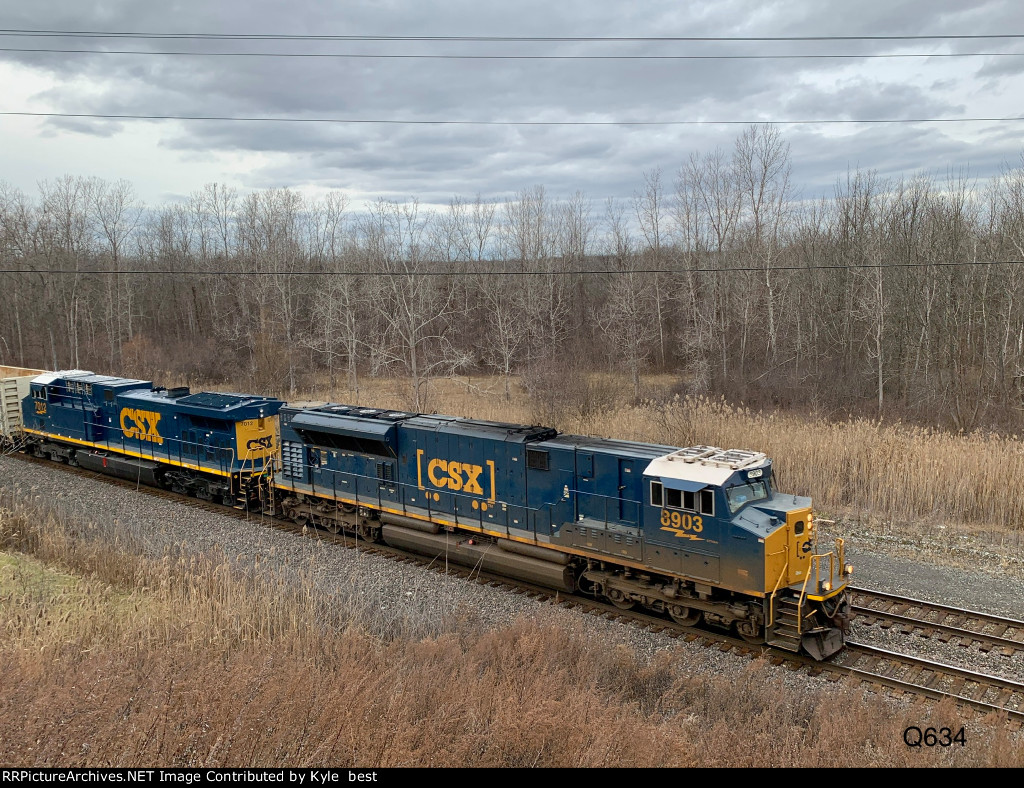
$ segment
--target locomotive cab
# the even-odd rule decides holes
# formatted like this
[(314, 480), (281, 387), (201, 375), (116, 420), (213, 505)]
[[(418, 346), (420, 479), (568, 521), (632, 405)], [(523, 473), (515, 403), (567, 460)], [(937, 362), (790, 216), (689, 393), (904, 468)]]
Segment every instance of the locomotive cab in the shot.
[(771, 461), (762, 453), (697, 445), (676, 451), (652, 461), (644, 474), (650, 493), (645, 508), (645, 537), (652, 548), (649, 555), (665, 569), (694, 577), (697, 594), (702, 580), (714, 582), (717, 587), (755, 600), (744, 618), (721, 618), (743, 637), (793, 651), (803, 651), (820, 660), (842, 648), (849, 606), (846, 591), (849, 569), (844, 563), (842, 539), (832, 551), (819, 549), (810, 498), (775, 492), (772, 486)]

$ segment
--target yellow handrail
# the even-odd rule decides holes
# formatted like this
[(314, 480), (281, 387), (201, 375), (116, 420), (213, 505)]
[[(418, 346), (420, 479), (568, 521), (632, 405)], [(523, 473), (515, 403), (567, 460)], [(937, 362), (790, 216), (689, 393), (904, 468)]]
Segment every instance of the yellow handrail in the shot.
[(802, 615), (799, 615), (802, 610), (802, 606), (806, 593), (806, 586), (810, 579), (813, 573), (818, 587), (818, 574), (820, 570), (820, 559), (827, 557), (829, 558), (829, 580), (831, 581), (834, 577), (834, 564), (835, 556), (833, 552), (825, 554), (815, 554), (811, 556), (811, 569), (807, 574), (804, 580), (798, 602), (798, 634), (802, 633)]
[(787, 576), (788, 564), (788, 560), (781, 572), (771, 593), (769, 600), (769, 619), (766, 625), (766, 629), (774, 624), (774, 605), (775, 595), (783, 578)]

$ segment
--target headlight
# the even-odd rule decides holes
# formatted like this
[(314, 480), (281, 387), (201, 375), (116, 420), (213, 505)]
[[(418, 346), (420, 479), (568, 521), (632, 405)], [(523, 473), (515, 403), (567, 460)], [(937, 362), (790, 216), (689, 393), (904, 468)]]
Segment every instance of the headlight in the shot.
[(852, 564), (847, 564), (845, 567), (845, 574), (848, 576), (852, 575), (853, 571), (854, 568), (853, 568)]
[(832, 588), (832, 586), (831, 582), (827, 581), (826, 581), (822, 583), (822, 588), (825, 592), (829, 592)]

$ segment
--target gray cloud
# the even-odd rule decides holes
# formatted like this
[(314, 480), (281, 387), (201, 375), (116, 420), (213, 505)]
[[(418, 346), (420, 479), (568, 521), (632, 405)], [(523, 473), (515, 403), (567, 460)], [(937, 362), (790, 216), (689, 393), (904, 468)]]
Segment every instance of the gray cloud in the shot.
[[(800, 118), (943, 117), (990, 113), (973, 108), (978, 86), (1011, 91), (1024, 66), (1024, 58), (888, 61), (770, 60), (697, 61), (387, 60), (17, 54), (7, 52), (0, 59), (30, 67), (57, 80), (36, 99), (63, 112), (433, 120), (714, 120)], [(692, 152), (732, 146), (738, 126), (587, 127), (430, 126), (250, 123), (195, 121), (160, 125), (160, 148), (184, 157), (237, 152), (267, 154), (272, 162), (247, 172), (241, 188), (311, 185), (344, 188), (365, 198), (381, 195), (443, 201), (453, 194), (505, 195), (541, 182), (555, 195), (583, 191), (598, 199), (631, 196), (646, 169), (673, 173)], [(475, 2), (314, 2), (297, 9), (266, 0), (212, 4), (189, 0), (162, 7), (117, 0), (92, 9), (74, 0), (56, 0), (45, 8), (12, 7), (5, 26), (68, 29), (251, 33), (429, 35), (753, 36), (996, 33), (1014, 30), (1020, 16), (1013, 0), (990, 0), (965, 8), (960, 0), (865, 0), (852, 5), (793, 0), (756, 4), (736, 0), (683, 4), (667, 0), (642, 5), (574, 0), (555, 4), (536, 0), (485, 9)], [(936, 126), (861, 126), (837, 137), (827, 126), (784, 127), (792, 148), (795, 179), (809, 192), (826, 191), (850, 165), (908, 174), (960, 161), (989, 174), (1020, 149), (1017, 126), (969, 130)], [(754, 44), (643, 43), (375, 42), (321, 43), (7, 39), (5, 45), (160, 50), (275, 51), (485, 54), (654, 54), (880, 52), (1006, 51), (1010, 42), (765, 42)], [(133, 122), (54, 119), (43, 126), (53, 145), (73, 145), (78, 134), (106, 138), (137, 133)]]

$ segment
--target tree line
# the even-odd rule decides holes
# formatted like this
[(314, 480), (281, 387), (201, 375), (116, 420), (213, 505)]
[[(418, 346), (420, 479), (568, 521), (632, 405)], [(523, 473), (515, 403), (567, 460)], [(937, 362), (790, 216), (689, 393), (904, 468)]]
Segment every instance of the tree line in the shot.
[(606, 369), (628, 374), (634, 399), (644, 398), (642, 372), (678, 374), (680, 392), (719, 394), (747, 404), (807, 408), (835, 416), (855, 413), (937, 422), (956, 429), (1018, 428), (1024, 403), (1024, 265), (989, 263), (1024, 259), (1024, 162), (981, 184), (962, 172), (885, 178), (861, 169), (839, 176), (832, 196), (802, 200), (791, 180), (791, 149), (774, 126), (751, 126), (728, 148), (694, 154), (673, 170), (646, 171), (631, 199), (596, 202), (582, 193), (555, 198), (539, 185), (502, 199), (453, 197), (443, 209), (383, 199), (356, 211), (340, 190), (313, 200), (290, 188), (247, 193), (210, 183), (182, 202), (146, 207), (128, 182), (66, 176), (41, 183), (34, 197), (0, 182), (0, 269), (0, 299), (0, 360), (21, 365), (184, 376), (213, 383), (229, 381), (289, 394), (308, 387), (314, 376), (358, 392), (362, 375), (402, 374), (410, 380), (409, 407), (427, 409), (427, 380), (462, 372), (491, 372), (511, 380), (558, 382)]

